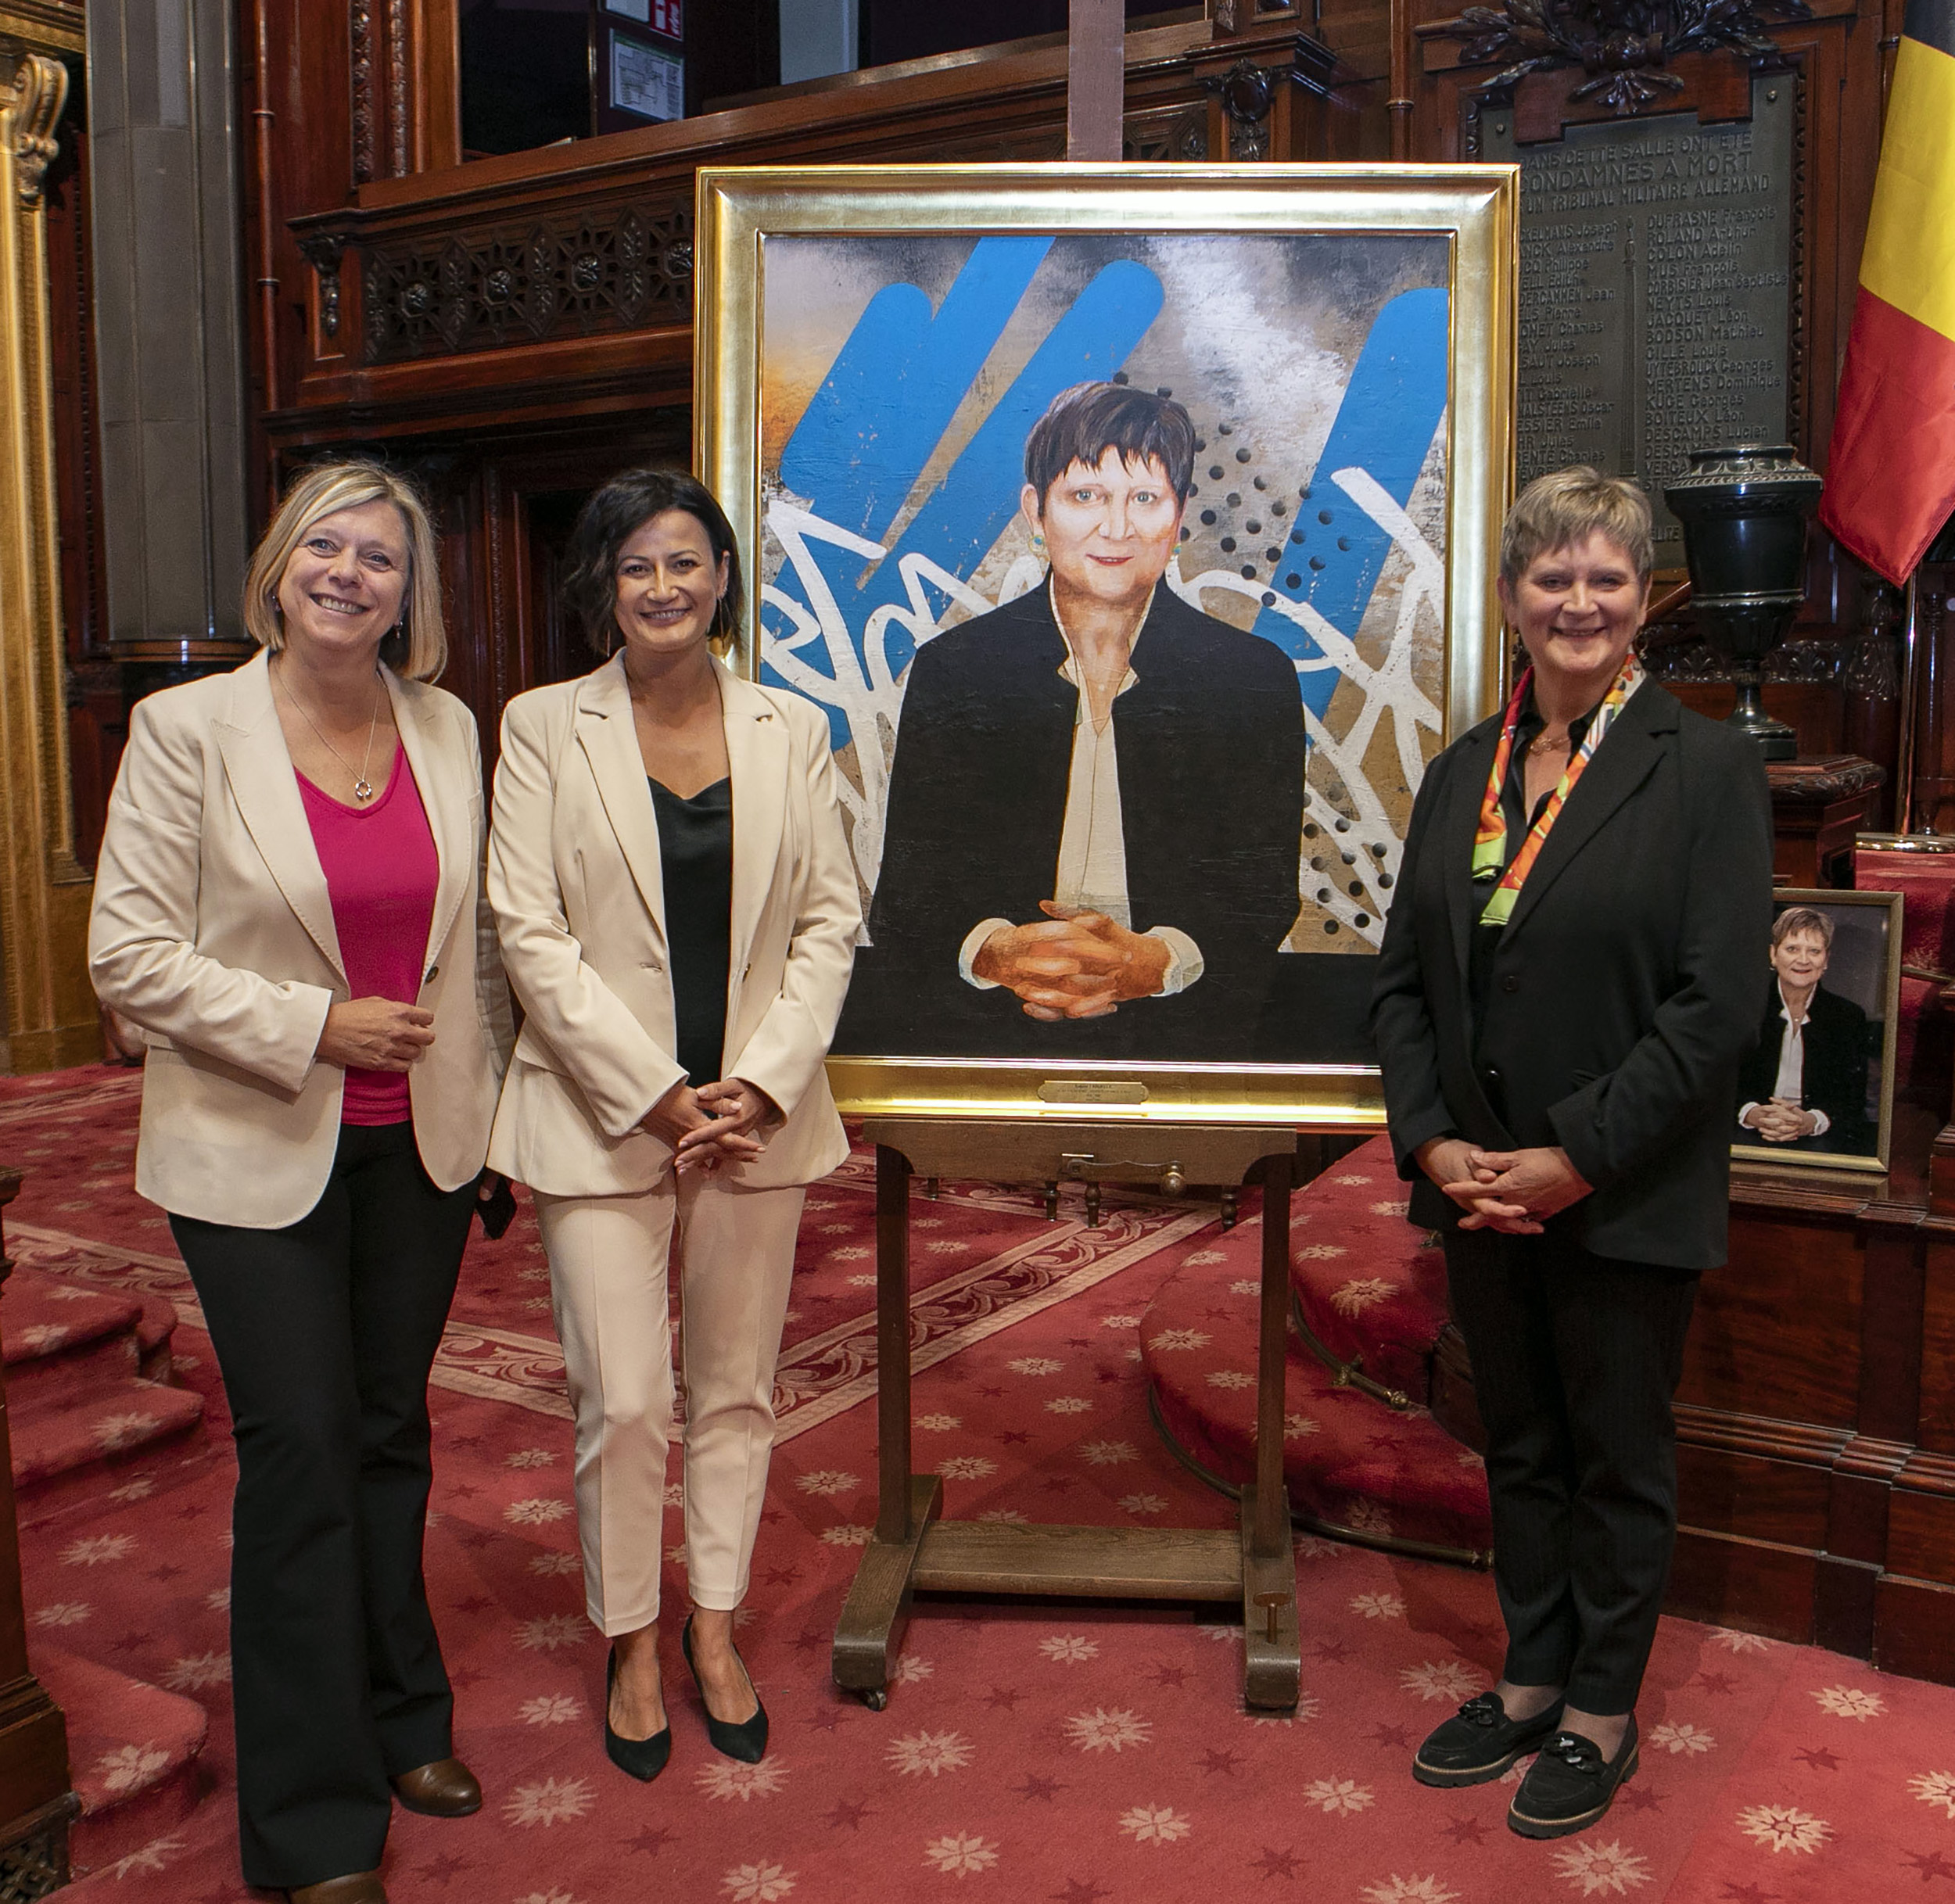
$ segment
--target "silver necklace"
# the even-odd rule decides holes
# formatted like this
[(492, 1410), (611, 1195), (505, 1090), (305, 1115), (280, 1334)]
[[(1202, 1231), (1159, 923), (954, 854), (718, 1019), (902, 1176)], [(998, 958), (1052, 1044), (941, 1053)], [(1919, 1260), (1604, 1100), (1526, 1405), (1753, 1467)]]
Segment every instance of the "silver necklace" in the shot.
[[(366, 749), (361, 766), (356, 775), (353, 791), (354, 800), (363, 804), (372, 798), (375, 792), (368, 777), (380, 703), (380, 691), (376, 675), (376, 689)], [(326, 737), (303, 705), (287, 687), (285, 694), (319, 740), (350, 773), (353, 771), (350, 762)]]

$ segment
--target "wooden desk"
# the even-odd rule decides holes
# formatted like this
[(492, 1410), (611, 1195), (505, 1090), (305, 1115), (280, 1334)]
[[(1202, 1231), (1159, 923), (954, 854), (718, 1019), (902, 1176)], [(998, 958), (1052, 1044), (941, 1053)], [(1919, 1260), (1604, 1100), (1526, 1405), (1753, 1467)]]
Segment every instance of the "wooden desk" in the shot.
[(1803, 887), (1850, 887), (1853, 878), (1851, 858), (1856, 833), (1867, 826), (1869, 811), (1887, 775), (1874, 762), (1852, 755), (1806, 756), (1792, 762), (1766, 763), (1773, 809), (1775, 877), (1782, 883)]
[[(1297, 1703), (1300, 1671), (1294, 1552), (1282, 1471), (1284, 1375), (1289, 1299), (1288, 1230), (1296, 1135), (1288, 1128), (967, 1121), (948, 1117), (870, 1120), (864, 1132), (877, 1146), (878, 1518), (838, 1622), (832, 1655), (834, 1683), (881, 1709), (915, 1590), (1240, 1603), (1244, 1613), (1244, 1700), (1257, 1709), (1290, 1710)], [(1145, 1185), (1173, 1192), (1191, 1183), (1239, 1185), (1254, 1171), (1264, 1185), (1256, 1482), (1242, 1490), (1239, 1529), (1233, 1531), (1042, 1526), (945, 1520), (940, 1478), (912, 1473), (908, 1198), (912, 1175), (1041, 1182), (1064, 1180)]]

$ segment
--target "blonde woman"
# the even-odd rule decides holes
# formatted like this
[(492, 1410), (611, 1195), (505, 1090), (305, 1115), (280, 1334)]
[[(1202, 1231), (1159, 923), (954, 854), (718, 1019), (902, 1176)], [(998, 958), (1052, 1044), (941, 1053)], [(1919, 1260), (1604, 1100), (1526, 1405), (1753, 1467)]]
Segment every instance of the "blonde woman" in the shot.
[(485, 822), (475, 724), (462, 703), (432, 685), (447, 655), (436, 543), (423, 504), (407, 484), (375, 464), (315, 467), (294, 485), (253, 558), (243, 615), (261, 651), (239, 670), (163, 690), (135, 705), (99, 862), (90, 940), (91, 972), (102, 1001), (143, 1029), (147, 1043), (137, 1189), (167, 1211), (212, 1335), (232, 1414), (237, 1454), (231, 1621), (242, 1875), (303, 1904), (385, 1904), (379, 1866), (393, 1801), (442, 1816), (478, 1810), (481, 1791), (451, 1747), (452, 1698), (423, 1587), (421, 1546), (430, 1468), (426, 1382), (457, 1279), (510, 1034), (508, 1000), (479, 887)]
[(657, 1648), (665, 1473), (674, 1395), (666, 1277), (675, 1257), (681, 1268), (687, 1408), (683, 1470), (686, 1559), (694, 1611), (680, 1637), (716, 1749), (751, 1763), (765, 1752), (768, 1717), (732, 1643), (734, 1615), (746, 1592), (774, 1429), (771, 1391), (805, 1186), (839, 1164), (848, 1148), (822, 1064), (845, 992), (860, 915), (823, 717), (811, 702), (741, 679), (711, 652), (741, 619), (739, 555), (718, 502), (691, 477), (650, 469), (621, 476), (592, 496), (572, 535), (567, 593), (594, 646), (612, 658), (589, 676), (517, 697), (504, 715), (488, 880), (508, 972), (527, 1016), (495, 1124), (491, 1160), (534, 1190), (576, 1425), (576, 1489), (589, 1617), (612, 1641), (604, 1737), (613, 1763), (642, 1781), (662, 1771), (671, 1746)]

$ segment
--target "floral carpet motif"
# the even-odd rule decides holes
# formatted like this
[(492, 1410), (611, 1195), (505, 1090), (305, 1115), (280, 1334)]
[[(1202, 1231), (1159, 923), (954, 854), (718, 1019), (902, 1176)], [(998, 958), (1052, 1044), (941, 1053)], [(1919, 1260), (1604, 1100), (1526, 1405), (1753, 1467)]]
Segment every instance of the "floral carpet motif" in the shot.
[[(567, 1422), (508, 1398), (439, 1389), (429, 1583), (457, 1693), (457, 1746), (482, 1777), (488, 1802), (472, 1820), (396, 1817), (385, 1874), (399, 1904), (852, 1904), (858, 1898), (1182, 1904), (1218, 1897), (1347, 1904), (1516, 1904), (1619, 1898), (1679, 1904), (1806, 1904), (1955, 1894), (1955, 1691), (1892, 1677), (1842, 1656), (1666, 1619), (1641, 1705), (1642, 1766), (1601, 1828), (1557, 1845), (1525, 1843), (1502, 1823), (1512, 1784), (1434, 1792), (1410, 1780), (1408, 1757), (1422, 1734), (1498, 1672), (1498, 1615), (1485, 1576), (1308, 1539), (1298, 1543), (1304, 1694), (1294, 1716), (1254, 1719), (1239, 1706), (1240, 1628), (1216, 1610), (920, 1601), (884, 1712), (839, 1697), (827, 1677), (833, 1626), (874, 1515), (873, 1409), (838, 1404), (778, 1450), (741, 1640), (774, 1721), (768, 1758), (748, 1768), (712, 1754), (674, 1644), (664, 1648), (676, 1743), (670, 1768), (644, 1788), (607, 1763), (597, 1729), (605, 1654), (581, 1613)], [(1188, 1243), (1082, 1261), (1043, 1224), (1016, 1232), (1050, 1279), (1017, 1304), (976, 1316), (956, 1308), (914, 1389), (917, 1465), (945, 1476), (950, 1514), (1017, 1521), (1216, 1528), (1232, 1510), (1167, 1456), (1145, 1415), (1139, 1319)], [(243, 1904), (235, 1845), (224, 1619), (231, 1459), (216, 1429), (152, 1457), (23, 1534), (30, 1635), (199, 1699), (210, 1712), (210, 1797), (169, 1829), (82, 1879), (77, 1904)], [(183, 1376), (224, 1419), (205, 1338), (182, 1328)], [(675, 1469), (664, 1529), (669, 1608), (683, 1607)], [(943, 1240), (1013, 1214), (946, 1197)], [(83, 1212), (35, 1209), (24, 1221), (109, 1242)], [(857, 1268), (815, 1264), (809, 1290), (830, 1288)], [(0, 1095), (0, 1159), (23, 1127)], [(91, 1281), (90, 1255), (36, 1266)], [(796, 1348), (855, 1318), (842, 1302)], [(918, 1269), (932, 1292), (963, 1272)], [(77, 1151), (96, 1133), (69, 1127), (62, 1141)], [(457, 1321), (486, 1334), (487, 1309)]]

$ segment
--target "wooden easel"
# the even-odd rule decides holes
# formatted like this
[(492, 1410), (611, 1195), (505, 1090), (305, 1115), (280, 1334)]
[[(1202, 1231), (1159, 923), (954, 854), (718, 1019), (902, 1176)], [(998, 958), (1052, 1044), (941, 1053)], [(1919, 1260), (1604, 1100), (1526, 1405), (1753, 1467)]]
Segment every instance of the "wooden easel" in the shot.
[[(870, 1120), (864, 1133), (877, 1147), (878, 1519), (838, 1621), (832, 1655), (834, 1683), (881, 1709), (915, 1590), (1241, 1603), (1244, 1616), (1244, 1700), (1257, 1709), (1290, 1710), (1299, 1698), (1300, 1662), (1294, 1555), (1282, 1471), (1284, 1382), (1289, 1301), (1288, 1231), (1296, 1134), (1288, 1128), (1136, 1123), (1117, 1124), (970, 1121), (946, 1117)], [(1172, 1192), (1186, 1183), (1239, 1184), (1258, 1169), (1264, 1191), (1255, 1482), (1242, 1491), (1239, 1531), (1037, 1526), (943, 1519), (940, 1477), (911, 1472), (911, 1379), (909, 1293), (909, 1206), (910, 1178), (978, 1177), (1000, 1181), (1143, 1184)]]

